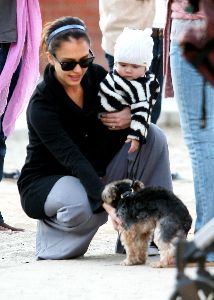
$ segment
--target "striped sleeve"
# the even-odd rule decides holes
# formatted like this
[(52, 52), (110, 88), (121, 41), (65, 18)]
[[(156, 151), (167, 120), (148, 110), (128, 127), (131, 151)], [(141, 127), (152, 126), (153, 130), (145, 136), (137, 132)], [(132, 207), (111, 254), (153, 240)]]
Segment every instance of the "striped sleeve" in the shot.
[(143, 85), (138, 82), (133, 82), (134, 87), (135, 86), (138, 93), (138, 97), (136, 97), (137, 101), (131, 105), (131, 121), (129, 133), (128, 138), (139, 140), (142, 143), (146, 143), (146, 139), (148, 132), (149, 125), (151, 121), (151, 117), (152, 109), (155, 103), (159, 93), (160, 89), (158, 81), (155, 79), (152, 73), (149, 80)]
[(104, 109), (109, 112), (118, 111), (122, 110), (126, 105), (127, 107), (127, 103), (125, 100), (115, 89), (115, 83), (113, 79), (112, 74), (107, 74), (107, 75), (100, 85), (100, 90), (98, 94), (98, 95), (100, 98), (101, 104)]

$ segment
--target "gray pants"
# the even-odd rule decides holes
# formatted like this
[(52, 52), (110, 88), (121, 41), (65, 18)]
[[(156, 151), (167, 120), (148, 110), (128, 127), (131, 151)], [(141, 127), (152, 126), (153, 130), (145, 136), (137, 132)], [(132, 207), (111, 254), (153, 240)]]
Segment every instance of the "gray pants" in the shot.
[[(49, 194), (45, 203), (45, 212), (49, 219), (38, 222), (36, 250), (36, 257), (42, 259), (62, 259), (78, 257), (82, 255), (86, 252), (91, 241), (100, 226), (104, 224), (107, 220), (107, 214), (104, 212), (97, 214), (92, 213), (87, 196), (83, 186), (77, 178), (70, 176), (65, 176), (56, 182)], [(128, 155), (129, 144), (125, 144), (108, 166), (106, 175), (103, 179), (104, 184), (116, 180), (126, 178), (132, 169), (133, 163), (135, 160), (134, 169), (135, 179), (143, 181), (146, 186), (162, 186), (171, 190), (172, 186), (171, 175), (169, 165), (169, 159), (167, 142), (163, 132), (156, 126), (151, 123), (146, 144), (141, 147), (140, 152), (135, 162), (136, 153)]]

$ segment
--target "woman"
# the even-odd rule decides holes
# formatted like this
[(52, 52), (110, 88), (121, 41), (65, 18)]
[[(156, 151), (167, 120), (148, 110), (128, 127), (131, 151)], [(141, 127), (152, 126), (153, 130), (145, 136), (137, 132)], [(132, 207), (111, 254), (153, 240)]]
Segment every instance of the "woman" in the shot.
[[(191, 159), (195, 193), (196, 205), (196, 219), (195, 230), (197, 231), (203, 227), (206, 223), (214, 217), (214, 202), (213, 200), (214, 188), (213, 182), (214, 168), (214, 88), (208, 83), (204, 84), (204, 79), (192, 65), (186, 61), (182, 55), (182, 50), (179, 45), (182, 36), (192, 27), (199, 30), (205, 25), (205, 18), (204, 14), (201, 10), (195, 14), (187, 13), (186, 9), (188, 5), (188, 0), (169, 0), (167, 10), (167, 22), (164, 35), (165, 43), (164, 63), (166, 80), (165, 93), (165, 97), (172, 97), (174, 92), (175, 98), (178, 104), (181, 126), (186, 144), (188, 148)], [(203, 107), (203, 100), (205, 100), (206, 108), (206, 117), (202, 125)], [(207, 256), (207, 261), (214, 261), (214, 251)]]
[[(107, 211), (110, 216), (116, 229), (120, 226), (120, 221), (117, 217), (112, 207), (102, 203), (101, 194), (104, 184), (110, 181), (127, 177), (127, 170), (133, 170), (133, 162), (136, 155), (128, 155), (129, 144), (124, 144), (130, 122), (130, 113), (127, 109), (120, 112), (107, 114), (98, 119), (99, 107), (99, 100), (97, 96), (99, 85), (107, 73), (100, 65), (92, 64), (94, 57), (90, 47), (90, 42), (85, 25), (79, 18), (65, 17), (48, 24), (44, 29), (42, 44), (49, 62), (44, 73), (44, 79), (37, 87), (30, 101), (27, 111), (27, 120), (29, 132), (29, 142), (26, 161), (21, 173), (18, 183), (22, 206), (27, 215), (33, 218), (39, 219), (37, 234), (36, 255), (38, 259), (63, 259), (77, 257), (85, 253), (91, 240), (99, 227), (107, 221)], [(157, 126), (151, 126), (149, 131), (147, 144), (142, 147), (134, 165), (136, 177), (141, 180), (147, 185), (161, 185), (171, 189), (171, 177), (169, 168), (168, 151), (165, 137)]]

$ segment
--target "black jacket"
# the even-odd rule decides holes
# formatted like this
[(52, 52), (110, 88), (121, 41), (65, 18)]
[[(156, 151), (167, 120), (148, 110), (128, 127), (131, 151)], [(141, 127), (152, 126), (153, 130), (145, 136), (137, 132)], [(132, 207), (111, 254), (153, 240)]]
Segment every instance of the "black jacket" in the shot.
[(55, 183), (61, 176), (71, 175), (79, 178), (85, 189), (89, 198), (90, 204), (93, 212), (98, 212), (101, 208), (101, 194), (103, 187), (100, 178), (105, 174), (106, 168), (114, 156), (122, 146), (126, 138), (127, 130), (113, 131), (108, 130), (97, 117), (98, 112), (100, 111), (99, 100), (97, 96), (100, 83), (106, 75), (106, 71), (100, 66), (93, 64), (87, 71), (83, 78), (82, 83), (84, 94), (84, 105), (83, 109), (79, 108), (68, 96), (65, 92), (61, 84), (55, 79), (53, 66), (48, 65), (44, 74), (44, 80), (37, 87), (32, 96), (27, 109), (27, 119), (29, 134), (29, 144), (27, 147), (27, 156), (18, 181), (18, 187), (21, 197), (22, 206), (25, 211), (30, 217), (40, 219), (45, 218), (44, 208), (44, 204), (48, 194)]

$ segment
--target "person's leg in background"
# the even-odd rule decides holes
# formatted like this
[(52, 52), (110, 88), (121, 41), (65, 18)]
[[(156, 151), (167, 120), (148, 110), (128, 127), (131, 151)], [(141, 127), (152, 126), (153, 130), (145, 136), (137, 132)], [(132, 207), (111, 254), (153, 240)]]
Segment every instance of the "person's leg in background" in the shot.
[[(4, 114), (0, 117), (0, 181), (2, 180), (3, 174), (4, 160), (6, 152), (6, 145), (5, 140), (6, 142), (6, 138), (4, 135), (2, 124), (3, 120)], [(0, 44), (0, 73), (1, 73), (4, 67), (9, 49), (10, 45), (11, 44)], [(11, 81), (8, 98), (8, 103), (12, 95), (14, 89), (18, 80), (19, 73), (20, 69), (20, 63), (16, 71), (13, 76)], [(3, 230), (22, 231), (22, 229), (13, 227), (5, 223), (1, 213), (0, 211), (0, 231)]]
[[(1, 116), (0, 119), (0, 182), (2, 179), (3, 175), (3, 171), (4, 159), (6, 152), (6, 148), (5, 139), (2, 127), (3, 116)], [(10, 45), (11, 44), (0, 44), (0, 75), (4, 67), (6, 60), (8, 52)]]
[[(2, 117), (0, 117), (0, 182), (2, 179), (3, 175), (3, 171), (4, 159), (6, 152), (6, 148), (5, 139), (2, 128)], [(7, 56), (7, 55), (9, 47), (4, 46), (6, 45), (0, 44), (0, 73), (2, 72)], [(5, 229), (4, 228), (4, 220), (2, 215), (0, 211), (0, 230), (7, 230)]]
[(1, 117), (0, 119), (0, 181), (1, 181), (3, 176), (3, 172), (4, 158), (6, 153), (6, 149), (5, 138), (3, 133), (2, 130)]
[[(163, 77), (163, 30), (159, 29), (159, 30), (153, 37), (154, 44), (153, 49), (153, 59), (150, 67), (150, 71), (155, 74), (160, 85), (160, 92), (156, 102), (153, 108), (151, 116), (151, 122), (155, 124), (156, 124), (161, 112), (162, 93)], [(155, 33), (155, 32), (156, 31), (152, 32)]]
[[(192, 164), (193, 179), (194, 183), (196, 207), (196, 219), (195, 230), (197, 231), (203, 227), (208, 221), (214, 217), (214, 203), (213, 199), (214, 191), (213, 179), (214, 175), (214, 93), (214, 88), (207, 83), (205, 89), (206, 113), (206, 124), (205, 128), (201, 128), (202, 105), (203, 97), (203, 78), (183, 57), (179, 45), (174, 41), (172, 41), (170, 47), (170, 60), (173, 86), (177, 103), (178, 103), (181, 125), (185, 142), (188, 148)], [(208, 261), (214, 261), (214, 251), (207, 256)]]
[(2, 215), (0, 211), (0, 231), (3, 231), (8, 230), (3, 226), (1, 225), (4, 225), (4, 220)]
[[(2, 180), (3, 174), (3, 169), (4, 159), (6, 151), (6, 148), (4, 136), (1, 129), (1, 117), (0, 120), (0, 181)], [(5, 225), (3, 217), (0, 211), (0, 231), (8, 230), (3, 226)]]

